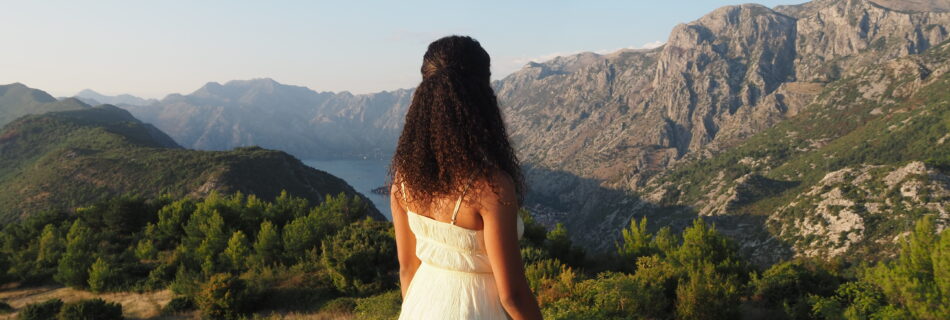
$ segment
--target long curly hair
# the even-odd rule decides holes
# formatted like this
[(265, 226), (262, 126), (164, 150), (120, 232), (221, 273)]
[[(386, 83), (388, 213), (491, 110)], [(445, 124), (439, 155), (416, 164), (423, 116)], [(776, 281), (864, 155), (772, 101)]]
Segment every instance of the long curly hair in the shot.
[(510, 143), (495, 94), (490, 83), (490, 57), (477, 41), (468, 36), (448, 36), (432, 42), (425, 53), (421, 69), (422, 81), (415, 90), (389, 171), (390, 182), (406, 196), (406, 189), (411, 191), (408, 196), (409, 203), (418, 208), (431, 208), (435, 200), (459, 196), (472, 181), (488, 181), (494, 193), (499, 191), (492, 177), (496, 169), (506, 173), (514, 180), (519, 205), (523, 199), (524, 184), (519, 162)]

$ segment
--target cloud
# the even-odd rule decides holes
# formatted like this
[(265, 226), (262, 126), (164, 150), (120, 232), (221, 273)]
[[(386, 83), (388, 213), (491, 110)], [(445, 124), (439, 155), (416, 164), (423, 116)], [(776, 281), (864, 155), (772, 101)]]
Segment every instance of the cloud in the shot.
[(623, 50), (652, 49), (662, 46), (665, 42), (657, 40), (638, 46), (635, 45), (621, 48), (609, 49), (604, 49), (592, 51), (588, 50), (568, 52), (558, 52), (531, 57), (518, 57), (506, 60), (499, 64), (496, 64), (494, 73), (499, 78), (503, 77), (522, 68), (526, 64), (530, 62), (534, 62), (538, 63), (548, 61), (561, 56), (568, 56), (578, 54), (584, 52), (593, 52), (599, 54), (607, 54)]

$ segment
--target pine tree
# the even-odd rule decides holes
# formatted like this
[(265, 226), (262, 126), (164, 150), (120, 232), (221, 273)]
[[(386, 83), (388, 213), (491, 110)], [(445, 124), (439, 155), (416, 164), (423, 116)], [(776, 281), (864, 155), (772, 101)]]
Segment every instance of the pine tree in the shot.
[(636, 258), (653, 254), (656, 250), (654, 246), (653, 237), (647, 230), (647, 218), (643, 217), (638, 224), (637, 219), (631, 219), (629, 228), (622, 230), (622, 234), (623, 242), (618, 244), (618, 254), (625, 264), (634, 266)]
[(88, 276), (87, 271), (92, 263), (91, 258), (94, 246), (94, 242), (92, 231), (78, 218), (71, 226), (66, 237), (66, 250), (59, 262), (57, 273), (54, 278), (61, 283), (72, 287), (79, 288), (83, 287), (87, 284)]
[(236, 271), (243, 270), (247, 265), (247, 260), (250, 254), (251, 250), (250, 250), (247, 238), (242, 231), (239, 230), (234, 232), (228, 242), (228, 246), (224, 252), (224, 256), (227, 261), (228, 266), (230, 267), (232, 271)]
[(60, 237), (54, 225), (48, 224), (44, 226), (39, 239), (38, 244), (37, 262), (41, 268), (52, 268), (56, 266), (58, 262), (64, 247), (63, 241)]
[(254, 263), (255, 267), (261, 267), (279, 262), (279, 258), (281, 254), (281, 240), (276, 226), (269, 221), (265, 220), (261, 225), (255, 242), (253, 246), (254, 252)]
[(94, 292), (101, 292), (109, 288), (114, 278), (114, 274), (112, 268), (105, 260), (100, 257), (93, 263), (88, 272), (89, 276), (88, 280), (89, 288)]

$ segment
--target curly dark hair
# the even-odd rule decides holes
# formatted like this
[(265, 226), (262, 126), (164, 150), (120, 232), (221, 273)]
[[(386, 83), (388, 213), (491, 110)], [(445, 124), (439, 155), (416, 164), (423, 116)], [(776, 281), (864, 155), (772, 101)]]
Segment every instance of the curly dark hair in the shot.
[(432, 42), (424, 55), (421, 70), (423, 79), (415, 90), (389, 171), (391, 184), (397, 186), (403, 185), (410, 191), (409, 202), (420, 208), (430, 208), (435, 199), (459, 196), (472, 181), (487, 181), (494, 192), (498, 192), (497, 185), (492, 176), (499, 170), (509, 175), (514, 182), (519, 205), (523, 198), (524, 184), (519, 162), (510, 143), (495, 94), (490, 83), (490, 57), (477, 41), (468, 36), (448, 36)]

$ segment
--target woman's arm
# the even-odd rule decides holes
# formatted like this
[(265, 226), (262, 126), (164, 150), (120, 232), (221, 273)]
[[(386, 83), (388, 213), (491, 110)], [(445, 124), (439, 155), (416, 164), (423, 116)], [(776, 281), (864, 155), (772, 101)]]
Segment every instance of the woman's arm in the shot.
[(520, 253), (518, 233), (517, 229), (518, 209), (514, 183), (508, 175), (503, 173), (496, 173), (493, 178), (499, 193), (486, 184), (479, 188), (479, 211), (484, 224), (484, 233), (486, 248), (492, 268), (495, 280), (503, 306), (511, 317), (516, 320), (527, 319), (542, 319), (539, 306), (529, 287), (525, 276), (522, 258)]
[(407, 213), (402, 205), (402, 197), (398, 186), (394, 185), (391, 189), (391, 204), (392, 220), (395, 231), (395, 238), (397, 246), (397, 252), (400, 269), (400, 285), (403, 298), (405, 298), (409, 285), (412, 281), (413, 277), (421, 262), (415, 254), (416, 240), (408, 225), (408, 220)]

